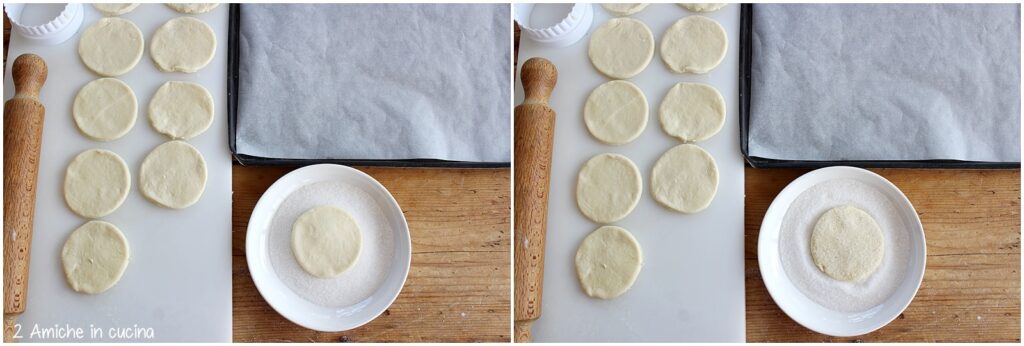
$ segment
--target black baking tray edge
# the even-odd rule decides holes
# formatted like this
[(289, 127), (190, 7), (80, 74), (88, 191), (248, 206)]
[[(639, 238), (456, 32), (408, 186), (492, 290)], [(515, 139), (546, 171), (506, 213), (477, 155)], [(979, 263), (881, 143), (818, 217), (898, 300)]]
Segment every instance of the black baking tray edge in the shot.
[(742, 154), (749, 165), (755, 168), (818, 168), (830, 166), (853, 166), (865, 168), (928, 168), (951, 169), (1018, 169), (1022, 166), (1020, 162), (990, 162), (947, 160), (910, 160), (898, 161), (894, 160), (818, 161), (768, 159), (749, 155), (748, 148), (748, 122), (750, 114), (751, 67), (752, 53), (752, 20), (754, 8), (753, 4), (742, 4), (741, 9), (739, 45), (739, 109), (740, 141)]
[(314, 164), (327, 163), (355, 166), (415, 167), (460, 168), (507, 168), (511, 166), (511, 162), (475, 162), (426, 159), (388, 160), (354, 159), (294, 159), (270, 158), (239, 154), (236, 149), (236, 127), (238, 103), (239, 71), (239, 50), (240, 4), (234, 3), (229, 6), (227, 94), (228, 114), (229, 148), (236, 163), (242, 165), (293, 166), (302, 166)]

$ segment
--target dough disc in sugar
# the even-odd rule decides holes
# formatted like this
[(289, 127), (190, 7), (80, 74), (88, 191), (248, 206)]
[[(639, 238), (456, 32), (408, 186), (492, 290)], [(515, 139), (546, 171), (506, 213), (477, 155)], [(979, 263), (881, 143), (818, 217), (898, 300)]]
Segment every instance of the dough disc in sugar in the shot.
[(628, 16), (636, 13), (641, 11), (649, 5), (646, 3), (606, 3), (601, 5), (605, 10), (614, 15), (619, 16)]
[(639, 201), (642, 189), (642, 179), (639, 171), (635, 164), (625, 156), (617, 154), (606, 153), (597, 155), (590, 159), (579, 172), (576, 193), (578, 207), (585, 216), (598, 223), (609, 223), (617, 221), (628, 215), (635, 207)]
[(179, 17), (170, 20), (156, 30), (152, 38), (150, 53), (153, 60), (162, 71), (191, 73), (199, 70), (206, 66), (213, 58), (216, 50), (216, 37), (211, 27), (200, 20), (190, 17)]
[(100, 75), (110, 77), (117, 76), (128, 72), (138, 63), (142, 56), (144, 43), (142, 32), (133, 22), (120, 18), (112, 17), (101, 19), (81, 33), (78, 48), (80, 58), (87, 68)]
[(585, 238), (578, 248), (575, 259), (576, 269), (581, 286), (587, 295), (595, 298), (608, 299), (614, 298), (628, 291), (634, 283), (642, 267), (643, 258), (641, 249), (635, 238), (625, 229), (614, 226), (603, 226), (594, 231)]
[(685, 213), (696, 213), (708, 207), (716, 194), (719, 177), (716, 164), (712, 156), (705, 150), (694, 144), (681, 144), (666, 151), (656, 162), (653, 169), (651, 181), (651, 187), (655, 200), (668, 208)]
[(125, 200), (130, 189), (131, 179), (128, 167), (122, 158), (113, 152), (100, 149), (89, 149), (76, 156), (67, 167), (64, 182), (64, 195), (66, 203), (73, 212), (85, 218), (98, 218), (108, 215), (117, 209)]
[(142, 163), (140, 171), (140, 190), (147, 198), (157, 204), (168, 208), (179, 209), (189, 207), (198, 201), (204, 191), (207, 178), (207, 168), (203, 157), (197, 149), (185, 142), (175, 140), (162, 144), (149, 153)]
[(297, 261), (306, 272), (314, 276), (322, 278), (331, 278), (339, 275), (353, 267), (361, 253), (361, 232), (355, 220), (348, 212), (333, 206), (321, 206), (309, 210), (300, 215), (293, 226), (291, 236), (293, 253)]
[(646, 126), (648, 117), (648, 105), (647, 100), (642, 91), (634, 84), (628, 81), (620, 80), (615, 80), (603, 84), (594, 89), (587, 100), (584, 109), (584, 119), (589, 132), (597, 139), (608, 144), (618, 145), (629, 143), (639, 136)]
[(168, 3), (167, 6), (180, 13), (187, 14), (198, 14), (205, 13), (211, 11), (216, 8), (220, 4), (216, 3)]
[(815, 265), (823, 272), (832, 278), (842, 281), (862, 281), (872, 274), (881, 264), (884, 254), (884, 242), (882, 233), (878, 224), (867, 212), (852, 206), (841, 206), (826, 211), (818, 220), (814, 227), (810, 240), (810, 252)]
[(610, 78), (619, 79), (625, 79), (635, 76), (645, 69), (653, 56), (654, 48), (654, 42), (653, 35), (648, 27), (641, 21), (630, 18), (615, 18), (609, 20), (592, 33), (587, 54), (595, 68)]
[(127, 134), (134, 125), (138, 106), (135, 94), (127, 84), (115, 78), (102, 78), (90, 82), (80, 89), (75, 98), (73, 105), (72, 114), (77, 126), (82, 133), (93, 139), (101, 141), (109, 141), (117, 139)]
[(64, 244), (61, 256), (64, 272), (68, 283), (72, 289), (78, 292), (90, 294), (102, 293), (115, 285), (120, 279), (128, 264), (130, 255), (128, 241), (118, 228), (112, 224), (102, 221), (94, 220), (86, 223), (73, 231)]
[(694, 12), (711, 12), (716, 11), (726, 6), (728, 3), (680, 3), (679, 5), (685, 9)]
[(660, 121), (666, 133), (688, 143), (703, 141), (711, 137), (720, 131), (725, 122), (726, 111), (723, 96), (711, 85), (682, 82), (675, 85), (664, 98), (660, 107)]
[(707, 17), (696, 15), (685, 17), (675, 22), (664, 34), (661, 44), (661, 55), (664, 61), (672, 71), (679, 73), (707, 73), (718, 65), (726, 55), (728, 42), (725, 30), (719, 23)]
[(212, 123), (214, 118), (214, 100), (208, 91), (200, 85), (195, 83), (178, 81), (171, 81), (165, 83), (159, 88), (151, 99), (149, 105), (149, 118), (152, 126), (156, 131), (175, 139), (187, 139), (192, 138), (206, 131)]
[(116, 16), (128, 13), (135, 9), (135, 8), (139, 6), (139, 3), (94, 3), (93, 6), (101, 13), (106, 16)]

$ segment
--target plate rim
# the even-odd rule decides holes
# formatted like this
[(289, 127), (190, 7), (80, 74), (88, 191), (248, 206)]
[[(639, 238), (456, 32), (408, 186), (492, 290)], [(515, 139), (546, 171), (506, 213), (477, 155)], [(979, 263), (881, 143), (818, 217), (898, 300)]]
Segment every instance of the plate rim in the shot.
[[(776, 196), (766, 211), (760, 225), (757, 248), (759, 274), (773, 301), (790, 318), (802, 326), (816, 332), (827, 335), (839, 337), (850, 337), (864, 335), (883, 328), (897, 318), (912, 303), (918, 292), (923, 281), (927, 266), (927, 241), (923, 225), (917, 212), (913, 205), (903, 192), (894, 184), (887, 179), (876, 173), (862, 168), (847, 166), (832, 166), (813, 170), (803, 174), (786, 185)], [(783, 293), (775, 280), (789, 280), (788, 275), (765, 277), (766, 272), (772, 273), (772, 270), (765, 271), (769, 261), (779, 261), (778, 255), (766, 259), (769, 246), (777, 246), (781, 228), (768, 229), (764, 221), (771, 215), (781, 213), (785, 214), (791, 204), (791, 200), (783, 206), (778, 198), (784, 194), (795, 193), (800, 194), (815, 185), (801, 186), (803, 182), (822, 176), (834, 176), (841, 173), (849, 173), (856, 174), (873, 179), (895, 191), (901, 199), (896, 202), (903, 207), (908, 208), (916, 224), (910, 225), (911, 232), (920, 232), (920, 240), (918, 244), (922, 249), (919, 267), (908, 267), (909, 271), (919, 270), (920, 274), (916, 278), (912, 295), (905, 302), (901, 302), (899, 308), (890, 316), (880, 319), (879, 323), (870, 325), (865, 328), (857, 329), (849, 333), (832, 330), (821, 325), (809, 323), (810, 319), (802, 315), (787, 303), (780, 304), (778, 296)], [(912, 275), (906, 279), (915, 279)], [(774, 237), (775, 241), (771, 241), (770, 237)], [(910, 258), (911, 262), (918, 258)]]
[[(401, 208), (389, 190), (373, 177), (362, 171), (348, 166), (333, 164), (315, 164), (294, 169), (279, 178), (265, 190), (253, 208), (246, 229), (246, 261), (250, 277), (264, 301), (269, 305), (280, 315), (291, 322), (308, 329), (324, 332), (341, 332), (358, 328), (374, 320), (392, 305), (404, 289), (411, 268), (412, 250), (412, 239), (407, 220)], [(391, 205), (398, 211), (398, 219), (402, 221), (396, 226), (400, 228), (399, 233), (404, 232), (408, 250), (407, 259), (401, 274), (401, 286), (387, 297), (387, 302), (379, 311), (375, 311), (364, 320), (360, 320), (356, 323), (335, 324), (339, 328), (321, 328), (312, 325), (298, 315), (292, 315), (290, 310), (284, 309), (283, 302), (267, 298), (268, 292), (273, 290), (261, 275), (254, 275), (253, 267), (273, 271), (257, 261), (257, 256), (249, 256), (259, 248), (257, 237), (261, 231), (256, 229), (252, 222), (261, 206), (267, 208), (266, 204), (271, 203), (268, 199), (268, 192), (278, 189), (282, 189), (287, 179), (314, 171), (324, 171), (327, 170), (339, 170), (349, 174), (354, 174), (358, 177), (367, 181), (370, 185), (383, 191)], [(304, 186), (312, 182), (305, 181), (298, 185)]]

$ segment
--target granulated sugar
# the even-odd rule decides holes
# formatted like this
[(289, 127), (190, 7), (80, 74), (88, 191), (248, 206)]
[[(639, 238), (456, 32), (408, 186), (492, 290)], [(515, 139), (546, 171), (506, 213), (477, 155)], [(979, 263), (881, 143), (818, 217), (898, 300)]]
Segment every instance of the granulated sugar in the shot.
[[(794, 285), (810, 299), (829, 309), (845, 312), (858, 312), (865, 311), (880, 304), (893, 294), (904, 278), (909, 259), (909, 237), (908, 230), (895, 204), (885, 195), (870, 185), (851, 179), (836, 179), (820, 183), (805, 191), (794, 200), (783, 219), (779, 248), (783, 268)], [(818, 218), (829, 209), (844, 205), (849, 205), (862, 209), (873, 217), (880, 227), (884, 238), (884, 257), (877, 270), (862, 282), (845, 282), (831, 278), (816, 267), (809, 251), (810, 237)]]
[[(286, 286), (303, 298), (317, 305), (329, 307), (345, 307), (359, 303), (374, 293), (387, 276), (394, 252), (392, 227), (383, 211), (367, 192), (342, 182), (328, 181), (308, 185), (293, 192), (282, 202), (272, 220), (269, 239), (270, 258), (274, 270)], [(310, 209), (324, 205), (332, 205), (345, 210), (354, 218), (360, 229), (362, 240), (361, 252), (354, 266), (337, 277), (326, 279), (314, 277), (303, 270), (296, 261), (291, 248), (291, 238), (292, 226), (300, 215)]]

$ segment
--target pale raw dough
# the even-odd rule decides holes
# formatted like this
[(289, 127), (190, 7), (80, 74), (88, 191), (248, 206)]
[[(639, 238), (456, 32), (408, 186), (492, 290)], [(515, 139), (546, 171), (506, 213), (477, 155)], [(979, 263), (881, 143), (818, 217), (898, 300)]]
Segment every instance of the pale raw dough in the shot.
[(138, 63), (142, 56), (144, 43), (142, 32), (132, 21), (115, 17), (100, 18), (96, 23), (83, 31), (79, 40), (78, 53), (83, 63), (91, 70), (100, 75), (110, 77), (117, 76), (129, 72)]
[(68, 283), (72, 289), (78, 292), (90, 294), (102, 293), (115, 285), (120, 279), (128, 264), (130, 255), (128, 241), (118, 228), (112, 224), (102, 221), (94, 220), (86, 223), (73, 231), (64, 244), (61, 257), (64, 271)]
[(666, 151), (656, 162), (653, 169), (651, 181), (651, 187), (655, 200), (667, 207), (685, 213), (696, 213), (708, 207), (716, 194), (719, 177), (716, 164), (712, 156), (705, 150), (694, 144), (681, 144)]
[(647, 100), (640, 88), (628, 81), (620, 80), (615, 80), (603, 84), (594, 89), (587, 100), (584, 109), (584, 119), (589, 132), (597, 139), (608, 144), (618, 145), (629, 143), (639, 136), (646, 126), (648, 117), (648, 105)]
[(139, 173), (140, 177), (141, 193), (156, 204), (169, 208), (178, 209), (189, 207), (198, 201), (203, 193), (207, 178), (207, 168), (203, 157), (199, 151), (188, 143), (175, 140), (160, 145), (147, 155), (143, 162)]
[(635, 164), (625, 156), (617, 154), (606, 153), (597, 155), (590, 159), (579, 172), (576, 193), (578, 207), (587, 218), (599, 223), (610, 223), (620, 220), (628, 215), (637, 205), (642, 191), (642, 179), (639, 171)]
[(718, 91), (710, 85), (695, 83), (680, 82), (673, 87), (664, 98), (660, 107), (660, 121), (665, 132), (687, 143), (703, 141), (718, 133), (725, 123), (726, 112), (724, 99)]
[(728, 3), (680, 3), (679, 5), (689, 11), (694, 12), (711, 12), (716, 11), (726, 6)]
[(101, 149), (89, 149), (76, 156), (67, 167), (64, 182), (64, 195), (66, 203), (73, 212), (85, 218), (98, 218), (108, 215), (117, 209), (125, 200), (130, 189), (131, 181), (129, 170), (124, 160), (113, 152)]
[(135, 8), (139, 6), (139, 3), (94, 3), (93, 6), (101, 13), (106, 16), (116, 16), (128, 13), (135, 9)]
[(630, 18), (615, 18), (609, 20), (592, 33), (587, 54), (596, 69), (610, 78), (619, 79), (625, 79), (635, 76), (645, 69), (653, 56), (654, 48), (654, 42), (653, 35), (648, 27), (641, 21)]
[(101, 141), (109, 141), (117, 139), (127, 134), (134, 125), (138, 106), (136, 96), (130, 87), (122, 81), (112, 78), (102, 78), (90, 82), (80, 89), (75, 98), (72, 110), (73, 119), (81, 132), (90, 138)]
[(641, 270), (643, 261), (641, 248), (635, 238), (625, 229), (614, 226), (603, 226), (588, 235), (579, 246), (575, 259), (576, 269), (581, 286), (587, 295), (595, 298), (608, 299), (614, 298), (624, 293), (631, 288)]
[(842, 206), (828, 210), (820, 217), (815, 225), (810, 238), (810, 252), (815, 264), (822, 272), (835, 279), (842, 281), (862, 281), (872, 274), (881, 264), (884, 254), (884, 241), (880, 227), (868, 213), (858, 208), (851, 206)]
[(215, 8), (220, 4), (216, 3), (167, 3), (166, 5), (176, 11), (180, 13), (187, 14), (199, 14), (209, 12)]
[(150, 52), (152, 59), (162, 71), (191, 73), (199, 70), (206, 66), (214, 57), (216, 49), (216, 37), (211, 27), (200, 20), (190, 17), (179, 17), (170, 20), (156, 30), (152, 37)]
[(641, 11), (649, 5), (646, 3), (606, 3), (601, 5), (605, 10), (614, 15), (619, 16), (628, 16), (636, 13)]
[(679, 73), (707, 73), (718, 65), (726, 55), (728, 40), (725, 30), (719, 23), (705, 16), (694, 15), (685, 17), (675, 22), (664, 34), (661, 44), (661, 57), (672, 71)]
[(149, 118), (152, 126), (156, 131), (175, 139), (187, 139), (192, 138), (206, 131), (212, 123), (214, 118), (214, 108), (213, 99), (209, 92), (202, 86), (196, 83), (177, 81), (170, 81), (165, 83), (159, 88), (151, 99), (149, 105)]
[(296, 260), (307, 273), (320, 278), (330, 278), (335, 277), (352, 268), (358, 259), (361, 251), (361, 232), (354, 218), (347, 212), (337, 207), (331, 206), (321, 206), (309, 210), (300, 215), (293, 225), (291, 237), (292, 250)]

